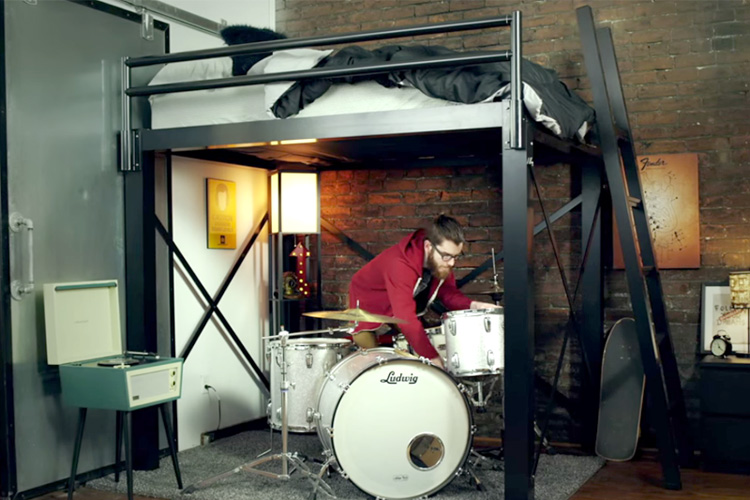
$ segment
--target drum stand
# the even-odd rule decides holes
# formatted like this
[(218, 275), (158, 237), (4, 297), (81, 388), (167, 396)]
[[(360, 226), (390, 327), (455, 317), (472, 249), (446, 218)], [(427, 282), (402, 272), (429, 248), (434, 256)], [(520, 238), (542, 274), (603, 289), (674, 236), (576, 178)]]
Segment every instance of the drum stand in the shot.
[[(183, 490), (183, 494), (189, 494), (239, 472), (249, 472), (259, 474), (274, 479), (289, 481), (292, 472), (298, 470), (313, 483), (313, 488), (310, 497), (314, 499), (319, 488), (333, 498), (337, 498), (330, 487), (322, 478), (322, 473), (316, 474), (311, 471), (296, 452), (291, 454), (288, 450), (288, 421), (287, 410), (289, 383), (286, 377), (287, 373), (286, 348), (289, 333), (283, 329), (279, 334), (281, 349), (281, 365), (280, 369), (281, 379), (281, 408), (282, 426), (281, 430), (282, 440), (282, 452), (276, 454), (263, 457), (235, 468), (231, 470), (187, 487)], [(276, 460), (281, 461), (281, 473), (279, 474), (256, 468), (262, 464)], [(290, 471), (289, 467), (290, 463), (293, 467)]]
[[(492, 395), (492, 391), (500, 375), (493, 375), (488, 378), (480, 378), (476, 381), (466, 379), (462, 380), (462, 383), (469, 387), (470, 399), (473, 406), (481, 413), (486, 412), (486, 405), (489, 399)], [(489, 384), (485, 394), (485, 384)]]

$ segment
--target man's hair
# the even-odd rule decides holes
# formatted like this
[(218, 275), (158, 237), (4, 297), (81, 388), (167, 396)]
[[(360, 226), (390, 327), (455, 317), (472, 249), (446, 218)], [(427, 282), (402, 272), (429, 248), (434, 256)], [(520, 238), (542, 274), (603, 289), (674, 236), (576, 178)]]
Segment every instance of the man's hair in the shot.
[(461, 244), (466, 242), (463, 229), (458, 221), (451, 217), (441, 214), (435, 219), (427, 230), (427, 239), (435, 245), (438, 245), (447, 240), (451, 241), (457, 244)]

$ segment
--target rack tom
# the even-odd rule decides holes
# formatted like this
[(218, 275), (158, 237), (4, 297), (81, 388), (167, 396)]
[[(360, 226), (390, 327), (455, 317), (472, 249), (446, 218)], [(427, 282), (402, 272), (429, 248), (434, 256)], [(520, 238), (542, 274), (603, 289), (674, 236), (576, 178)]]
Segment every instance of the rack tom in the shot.
[(502, 308), (467, 310), (452, 311), (442, 315), (442, 331), (445, 336), (447, 362), (446, 369), (456, 377), (470, 377), (500, 374), (504, 367), (504, 312)]

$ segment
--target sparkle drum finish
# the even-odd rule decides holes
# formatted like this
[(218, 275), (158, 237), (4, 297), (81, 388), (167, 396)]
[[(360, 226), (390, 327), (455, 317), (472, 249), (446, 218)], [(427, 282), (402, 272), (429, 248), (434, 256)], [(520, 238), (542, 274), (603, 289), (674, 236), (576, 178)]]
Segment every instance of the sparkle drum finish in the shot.
[(335, 459), (335, 466), (361, 490), (375, 497), (389, 499), (403, 499), (427, 496), (441, 489), (452, 480), (464, 465), (470, 452), (474, 427), (471, 410), (463, 388), (449, 373), (419, 359), (401, 356), (393, 348), (376, 348), (359, 352), (344, 359), (332, 369), (321, 386), (318, 399), (317, 430), (326, 454)]
[(504, 310), (500, 308), (488, 309), (466, 310), (448, 312), (443, 315), (442, 330), (445, 336), (447, 360), (446, 369), (457, 378), (500, 374), (504, 367)]
[[(325, 373), (350, 353), (351, 341), (345, 339), (323, 338), (297, 338), (287, 340), (286, 350), (287, 378), (289, 385), (287, 404), (288, 428), (289, 432), (308, 433), (316, 431), (313, 416), (316, 398)], [(270, 427), (279, 431), (282, 425), (281, 412), (281, 367), (282, 353), (280, 340), (269, 342), (268, 351), (271, 363), (271, 396), (268, 419)]]

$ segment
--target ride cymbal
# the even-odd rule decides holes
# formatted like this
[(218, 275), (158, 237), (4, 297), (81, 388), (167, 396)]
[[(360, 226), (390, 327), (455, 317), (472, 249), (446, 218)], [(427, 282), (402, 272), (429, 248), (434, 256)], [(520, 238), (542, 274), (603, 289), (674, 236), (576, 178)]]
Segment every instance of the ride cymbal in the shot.
[(360, 308), (351, 308), (341, 311), (319, 311), (303, 313), (304, 316), (326, 319), (330, 319), (354, 322), (381, 323), (389, 323), (396, 324), (407, 323), (403, 319), (371, 313)]

